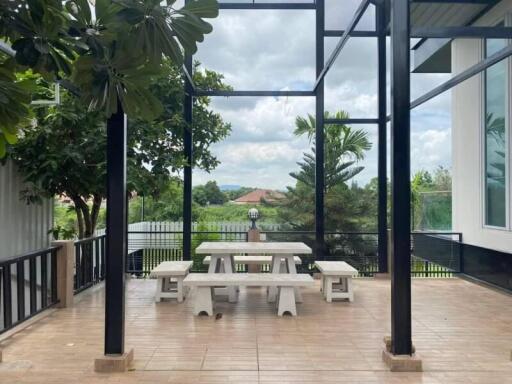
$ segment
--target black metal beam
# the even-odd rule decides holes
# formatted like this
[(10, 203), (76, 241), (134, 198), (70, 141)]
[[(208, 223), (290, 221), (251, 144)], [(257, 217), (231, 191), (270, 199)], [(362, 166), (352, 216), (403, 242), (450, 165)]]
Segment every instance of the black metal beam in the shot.
[(107, 120), (107, 200), (106, 223), (106, 262), (105, 305), (105, 355), (111, 355), (124, 354), (125, 303), (125, 261), (127, 254), (127, 239), (126, 226), (127, 221), (126, 164), (127, 142), (127, 121), (121, 103), (118, 102), (118, 111)]
[(221, 97), (315, 97), (315, 92), (313, 91), (258, 91), (244, 91), (222, 90), (201, 90), (199, 89), (194, 92), (194, 96)]
[(472, 66), (460, 73), (454, 76), (444, 83), (435, 88), (411, 102), (410, 109), (413, 109), (426, 102), (466, 80), (480, 73), (486, 69), (512, 55), (512, 45), (511, 45), (504, 48), (480, 62)]
[[(316, 100), (315, 115), (315, 155), (316, 159), (315, 170), (315, 255), (316, 259), (322, 260), (326, 257), (325, 234), (325, 211), (324, 202), (325, 182), (324, 159), (324, 83), (323, 76), (315, 87)], [(325, 4), (324, 0), (317, 0), (316, 21), (316, 75), (320, 76), (324, 68), (324, 41), (325, 19)]]
[[(350, 37), (375, 37), (379, 36), (377, 31), (365, 30), (356, 30), (358, 31), (353, 31), (349, 33)], [(346, 32), (343, 30), (325, 30), (324, 35), (326, 37), (341, 37)]]
[(392, 0), (391, 5), (391, 145), (392, 205), (391, 209), (392, 229), (392, 243), (393, 249), (392, 258), (391, 305), (391, 329), (392, 343), (391, 352), (396, 355), (412, 355), (411, 318), (411, 242), (410, 235), (411, 221), (410, 214), (411, 210), (410, 163), (410, 16), (410, 0)]
[[(192, 182), (193, 156), (193, 94), (194, 90), (192, 81), (185, 82), (185, 88), (183, 106), (184, 119), (186, 124), (186, 128), (184, 132), (184, 153), (186, 164), (183, 171), (184, 182), (183, 189), (183, 260), (191, 260), (192, 256)], [(185, 58), (184, 67), (187, 73), (192, 73), (193, 65), (193, 56), (188, 54)], [(189, 1), (185, 0), (185, 4)]]
[(445, 3), (452, 4), (488, 4), (490, 0), (411, 0), (412, 3), (434, 3), (447, 4)]
[(386, 119), (387, 111), (387, 80), (386, 39), (386, 14), (385, 3), (383, 5), (376, 7), (376, 26), (379, 36), (377, 40), (378, 62), (378, 189), (378, 255), (379, 273), (388, 273), (388, 256), (387, 191), (387, 123)]
[(380, 119), (376, 118), (355, 118), (339, 119), (329, 118), (325, 119), (324, 117), (324, 124), (340, 124), (338, 125), (346, 124), (378, 124)]
[(486, 38), (493, 38), (508, 39), (512, 38), (512, 28), (508, 27), (496, 27), (498, 26), (487, 27), (461, 26), (463, 27), (416, 27), (411, 29), (411, 38)]
[(315, 91), (319, 85), (323, 80), (327, 73), (342, 50), (346, 43), (350, 37), (350, 33), (354, 30), (359, 21), (370, 4), (370, 0), (362, 0), (353, 17), (343, 34), (340, 40), (334, 49), (324, 66), (322, 70), (318, 75), (314, 87)]
[(194, 90), (195, 92), (196, 88), (193, 79), (191, 75), (192, 69), (192, 65), (190, 65), (190, 70), (189, 68), (189, 64), (188, 66), (186, 62), (182, 67), (182, 70), (185, 76), (186, 80), (189, 84), (188, 84), (193, 92)]
[(242, 10), (312, 10), (316, 9), (315, 3), (258, 3), (254, 3), (219, 2), (219, 9)]

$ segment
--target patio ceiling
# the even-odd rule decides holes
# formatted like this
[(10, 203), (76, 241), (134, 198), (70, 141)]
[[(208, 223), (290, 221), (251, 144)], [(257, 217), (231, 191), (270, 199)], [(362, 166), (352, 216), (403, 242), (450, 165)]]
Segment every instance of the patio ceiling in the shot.
[[(443, 2), (438, 0), (427, 0), (423, 3), (418, 0), (411, 0), (411, 27), (458, 27), (467, 26), (472, 24), (495, 5), (500, 1), (498, 0), (455, 0)], [(413, 72), (420, 73), (451, 73), (451, 38), (443, 38), (441, 39), (421, 39), (413, 48), (414, 53)]]

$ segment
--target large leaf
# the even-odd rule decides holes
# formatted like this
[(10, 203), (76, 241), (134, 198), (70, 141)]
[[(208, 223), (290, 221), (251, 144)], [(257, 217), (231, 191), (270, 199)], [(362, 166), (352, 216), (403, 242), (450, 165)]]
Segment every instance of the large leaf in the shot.
[(181, 9), (187, 11), (188, 11), (194, 14), (198, 17), (203, 18), (216, 18), (219, 13), (219, 5), (217, 0), (202, 0), (198, 1), (190, 1)]

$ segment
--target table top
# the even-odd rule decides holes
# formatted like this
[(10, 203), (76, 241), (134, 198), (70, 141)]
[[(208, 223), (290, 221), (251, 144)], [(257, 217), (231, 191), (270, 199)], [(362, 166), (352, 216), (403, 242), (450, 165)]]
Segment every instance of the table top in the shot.
[(232, 254), (247, 253), (270, 254), (312, 254), (312, 249), (302, 242), (202, 242), (196, 249), (196, 253), (201, 254)]
[(322, 273), (327, 275), (352, 276), (358, 276), (358, 271), (348, 263), (341, 261), (316, 261), (315, 264)]

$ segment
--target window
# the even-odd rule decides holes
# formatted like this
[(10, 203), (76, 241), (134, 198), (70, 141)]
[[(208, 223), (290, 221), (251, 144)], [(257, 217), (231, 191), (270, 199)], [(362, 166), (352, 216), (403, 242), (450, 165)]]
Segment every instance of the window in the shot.
[[(484, 190), (485, 202), (484, 206), (485, 218), (484, 225), (505, 228), (507, 224), (507, 198), (508, 148), (507, 144), (508, 136), (508, 109), (507, 105), (508, 95), (508, 61), (504, 60), (485, 70), (485, 85), (484, 90), (485, 94), (484, 105), (485, 116), (484, 125)], [(485, 43), (485, 56), (489, 56), (504, 48), (508, 43), (506, 39), (487, 39)]]

